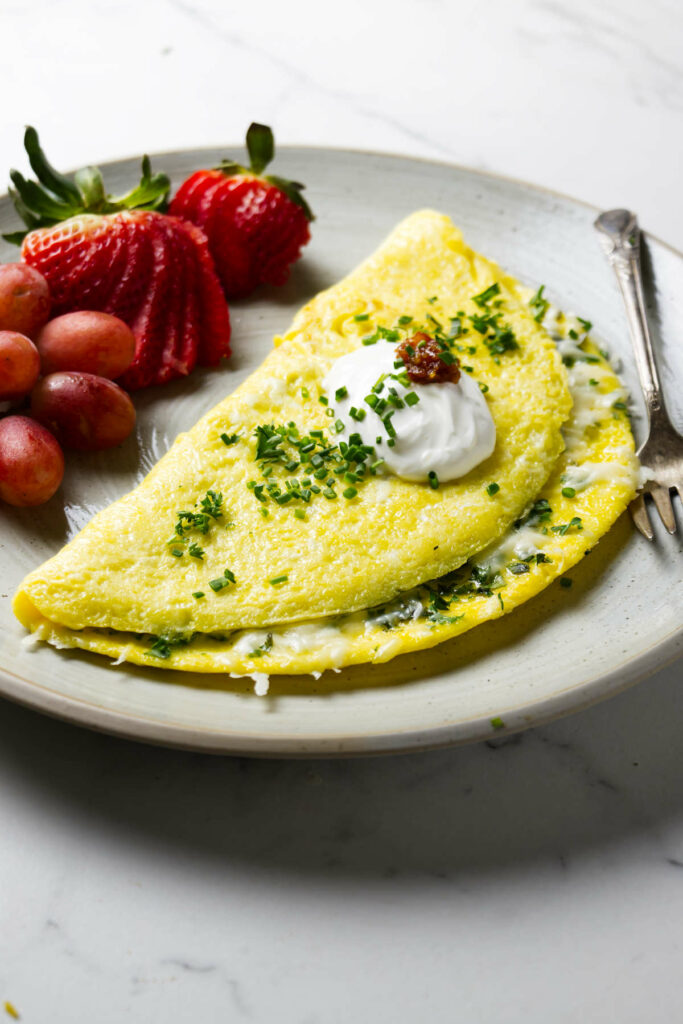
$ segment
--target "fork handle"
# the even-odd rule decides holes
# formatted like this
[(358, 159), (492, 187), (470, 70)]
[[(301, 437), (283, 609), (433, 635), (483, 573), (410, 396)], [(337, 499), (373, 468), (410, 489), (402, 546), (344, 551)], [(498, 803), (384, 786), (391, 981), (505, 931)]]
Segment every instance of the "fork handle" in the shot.
[(668, 419), (661, 392), (661, 387), (645, 310), (640, 257), (640, 231), (635, 213), (624, 209), (615, 209), (600, 214), (594, 224), (600, 236), (600, 242), (615, 272), (625, 303), (629, 328), (639, 377), (645, 400), (649, 423)]

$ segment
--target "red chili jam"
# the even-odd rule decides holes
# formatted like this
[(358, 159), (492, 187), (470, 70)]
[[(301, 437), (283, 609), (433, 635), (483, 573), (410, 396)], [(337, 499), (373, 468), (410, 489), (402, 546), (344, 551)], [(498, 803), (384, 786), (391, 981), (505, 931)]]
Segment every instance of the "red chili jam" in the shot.
[(450, 382), (457, 383), (461, 374), (458, 360), (453, 357), (453, 362), (447, 362), (443, 357), (451, 358), (450, 352), (444, 349), (438, 341), (423, 332), (419, 332), (398, 345), (396, 350), (397, 354), (404, 362), (409, 379), (414, 383), (425, 384), (429, 383)]

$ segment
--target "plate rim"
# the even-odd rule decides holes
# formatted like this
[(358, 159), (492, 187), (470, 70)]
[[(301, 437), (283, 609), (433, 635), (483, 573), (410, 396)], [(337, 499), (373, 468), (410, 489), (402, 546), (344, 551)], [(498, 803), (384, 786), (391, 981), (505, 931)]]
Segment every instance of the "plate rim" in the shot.
[[(319, 736), (308, 739), (301, 736), (267, 737), (243, 732), (235, 733), (173, 724), (106, 708), (81, 698), (59, 694), (0, 665), (0, 694), (14, 703), (45, 714), (55, 719), (112, 736), (162, 747), (219, 755), (267, 758), (344, 758), (418, 752), (505, 737), (587, 709), (620, 693), (674, 662), (683, 650), (683, 622), (664, 639), (608, 671), (534, 703), (499, 711), (509, 717), (504, 727), (493, 732), (490, 718), (480, 715), (435, 727), (335, 737)], [(583, 199), (526, 180), (448, 160), (358, 147), (288, 144), (278, 146), (278, 152), (317, 151), (386, 158), (441, 167), (531, 190), (599, 213), (601, 208)], [(176, 157), (222, 147), (223, 144), (151, 152), (150, 159)], [(683, 251), (645, 229), (643, 233), (683, 263)], [(141, 159), (137, 155), (117, 157), (97, 164), (104, 171), (110, 166)], [(242, 149), (244, 143), (227, 143), (226, 148)], [(2, 192), (0, 202), (12, 199), (7, 192)], [(584, 699), (577, 700), (577, 689)]]
[[(479, 169), (470, 165), (442, 158), (403, 154), (390, 150), (377, 150), (370, 148), (351, 146), (337, 146), (301, 143), (283, 144), (277, 143), (276, 153), (308, 150), (368, 156), (387, 157), (401, 161), (408, 161), (450, 168), (478, 176), (524, 187), (540, 193), (570, 202), (597, 213), (602, 212), (603, 208), (591, 202), (561, 191), (525, 179), (495, 171)], [(222, 144), (151, 151), (145, 154), (151, 161), (164, 157), (172, 157), (189, 153), (221, 148)], [(675, 256), (683, 259), (683, 251), (641, 225), (641, 234), (652, 239)], [(139, 153), (101, 161), (93, 161), (93, 165), (103, 170), (112, 165), (128, 161), (138, 161), (142, 159)], [(228, 143), (225, 148), (240, 149), (244, 147), (244, 142)], [(6, 190), (0, 193), (0, 202), (11, 198)], [(79, 168), (70, 168), (61, 173), (68, 175), (75, 173)]]
[[(160, 722), (139, 715), (127, 714), (99, 706), (84, 699), (62, 695), (0, 667), (0, 694), (14, 703), (45, 714), (52, 718), (116, 737), (168, 748), (225, 756), (245, 756), (261, 758), (316, 759), (366, 757), (433, 750), (502, 738), (550, 723), (565, 716), (583, 711), (616, 696), (676, 661), (683, 648), (683, 629), (682, 625), (660, 642), (591, 681), (565, 689), (532, 705), (500, 710), (508, 719), (503, 728), (492, 729), (491, 718), (480, 715), (433, 728), (339, 737), (318, 737), (309, 740), (297, 735), (285, 737), (260, 737), (247, 733), (233, 733)], [(585, 700), (575, 701), (577, 689), (585, 694)], [(528, 720), (529, 707), (533, 707), (533, 721)], [(306, 695), (305, 700), (317, 699)]]

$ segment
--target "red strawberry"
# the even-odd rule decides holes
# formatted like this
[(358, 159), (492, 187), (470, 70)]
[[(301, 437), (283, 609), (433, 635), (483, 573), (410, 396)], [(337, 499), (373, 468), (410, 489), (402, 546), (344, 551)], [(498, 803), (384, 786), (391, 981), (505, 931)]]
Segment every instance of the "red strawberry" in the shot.
[(260, 284), (283, 285), (288, 278), (290, 267), (299, 257), (302, 248), (310, 239), (309, 223), (314, 217), (301, 193), (304, 186), (275, 176), (261, 174), (274, 156), (274, 140), (270, 128), (252, 122), (246, 136), (250, 167), (246, 168), (232, 161), (224, 161), (217, 169), (197, 171), (184, 182), (171, 203), (169, 212), (195, 224), (207, 235), (210, 251), (225, 293), (230, 299), (245, 296)]
[(36, 132), (29, 127), (24, 142), (38, 182), (28, 181), (12, 170), (12, 199), (30, 231), (6, 237), (22, 244), (22, 259), (45, 275), (52, 294), (54, 316), (83, 308), (115, 314), (130, 326), (137, 340), (134, 360), (121, 379), (122, 385), (131, 390), (157, 384), (188, 374), (196, 363), (213, 366), (230, 353), (230, 326), (228, 309), (204, 235), (195, 226), (157, 211), (164, 204), (170, 184), (166, 175), (152, 175), (148, 158), (143, 159), (141, 184), (126, 196), (115, 198), (106, 195), (101, 174), (96, 168), (87, 168), (68, 178), (51, 168), (40, 148)]

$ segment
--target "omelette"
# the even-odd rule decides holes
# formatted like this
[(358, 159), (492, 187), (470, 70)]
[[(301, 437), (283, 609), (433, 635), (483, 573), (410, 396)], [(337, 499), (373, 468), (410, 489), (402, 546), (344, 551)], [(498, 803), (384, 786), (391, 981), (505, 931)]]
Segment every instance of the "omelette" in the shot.
[[(516, 607), (576, 563), (616, 519), (636, 491), (637, 463), (621, 385), (579, 321), (553, 320), (554, 341), (547, 332), (548, 305), (467, 245), (446, 216), (423, 210), (402, 222), (373, 256), (337, 285), (312, 299), (255, 374), (177, 441), (138, 488), (102, 512), (57, 555), (27, 577), (14, 598), (15, 614), (28, 629), (55, 646), (78, 647), (132, 662), (192, 671), (253, 675), (261, 687), (268, 674), (318, 672), (355, 663), (385, 661), (402, 652), (429, 647)], [(337, 359), (378, 342), (413, 337), (418, 330), (444, 334), (463, 368), (482, 391), (496, 429), (492, 454), (462, 476), (449, 482), (405, 480), (386, 471), (381, 458), (352, 443), (322, 382)]]

